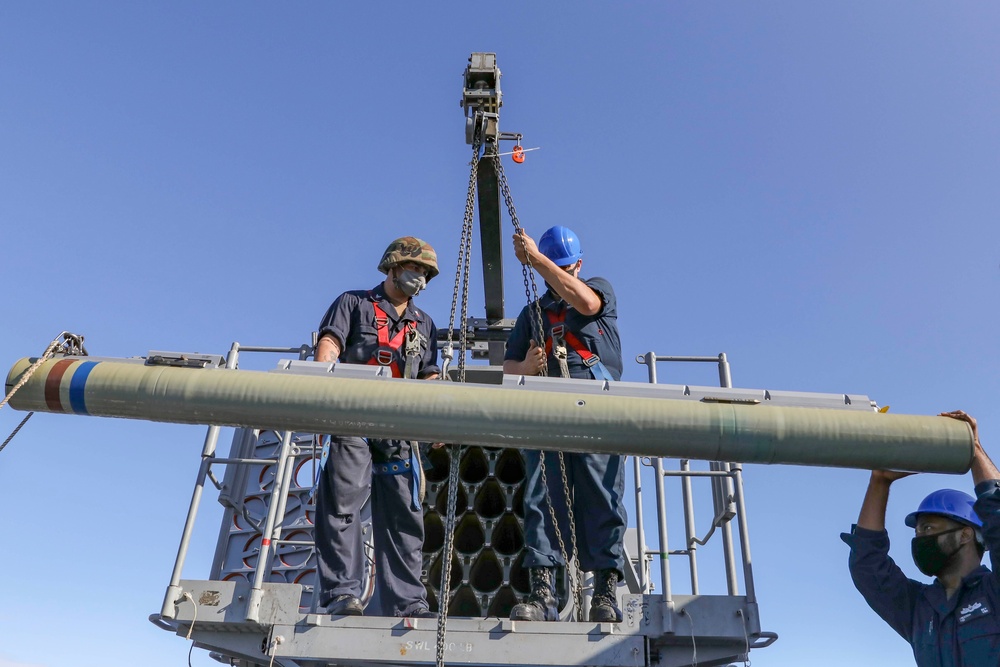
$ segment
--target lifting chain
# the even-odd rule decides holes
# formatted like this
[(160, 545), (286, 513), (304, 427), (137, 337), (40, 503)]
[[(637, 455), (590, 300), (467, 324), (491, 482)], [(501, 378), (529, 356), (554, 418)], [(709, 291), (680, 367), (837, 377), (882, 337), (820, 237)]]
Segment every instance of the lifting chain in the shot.
[(540, 451), (539, 469), (545, 494), (545, 500), (548, 507), (548, 511), (565, 565), (566, 575), (569, 581), (574, 600), (577, 620), (583, 621), (582, 573), (574, 572), (571, 568), (570, 563), (579, 564), (575, 531), (575, 519), (573, 510), (563, 452), (558, 452), (558, 459), (564, 496), (566, 500), (567, 516), (570, 532), (571, 554), (567, 551), (548, 488), (548, 481), (545, 460), (546, 452)]
[[(442, 380), (450, 380), (448, 368), (454, 356), (453, 335), (455, 331), (459, 297), (461, 293), (461, 313), (458, 358), (458, 382), (466, 382), (465, 370), (468, 344), (467, 314), (468, 310), (469, 282), (476, 188), (481, 143), (478, 134), (474, 142), (468, 189), (449, 320), (447, 342), (442, 355), (444, 359), (440, 376)], [(442, 573), (438, 594), (438, 619), (436, 641), (436, 667), (444, 667), (444, 657), (448, 609), (449, 605), (452, 561), (454, 552), (454, 538), (456, 519), (457, 494), (459, 481), (459, 464), (464, 447), (453, 444), (448, 446), (450, 460), (448, 480), (447, 508), (444, 529), (445, 540), (442, 550)]]
[[(545, 452), (540, 452), (540, 472), (549, 514), (565, 565), (566, 575), (570, 583), (578, 620), (582, 621), (583, 606), (582, 583), (582, 576), (579, 572), (574, 573), (570, 566), (571, 560), (578, 565), (577, 543), (575, 531), (575, 521), (565, 462), (564, 454), (560, 451), (557, 455), (566, 504), (568, 522), (570, 531), (570, 549), (568, 553), (556, 516), (555, 510), (549, 494), (545, 464)], [(545, 348), (542, 312), (530, 260), (522, 266), (526, 295), (529, 305), (532, 309), (532, 320), (533, 338), (540, 347)], [(494, 150), (492, 157), (499, 184), (513, 225), (516, 233), (521, 233), (522, 229), (519, 223), (499, 153)], [(542, 375), (547, 375), (547, 364), (542, 367)]]
[[(68, 356), (87, 356), (83, 336), (64, 331), (52, 340), (43, 353), (25, 372), (16, 384), (0, 403), (1, 410), (22, 386), (27, 383), (39, 366), (57, 353), (61, 348), (61, 354)], [(28, 413), (20, 423), (0, 446), (1, 452), (31, 417), (34, 413), (33, 411)]]
[[(527, 263), (522, 265), (522, 273), (527, 301), (529, 305), (533, 304), (532, 315), (532, 337), (540, 347), (544, 347), (544, 329), (542, 321), (542, 313), (533, 271), (529, 259)], [(494, 144), (492, 156), (491, 155), (498, 181), (515, 233), (521, 234), (523, 230), (519, 223), (499, 153)], [(543, 365), (542, 376), (547, 375), (547, 367)], [(522, 240), (522, 248), (526, 247)]]
[[(461, 327), (458, 354), (458, 382), (466, 382), (465, 371), (468, 343), (468, 301), (476, 186), (482, 141), (478, 133), (473, 143), (471, 166), (449, 321), (447, 341), (443, 353), (442, 381), (450, 379), (448, 368), (454, 359), (454, 334), (457, 323)], [(449, 445), (450, 459), (448, 481), (447, 509), (444, 528), (445, 539), (442, 551), (442, 574), (438, 594), (438, 616), (436, 644), (436, 667), (444, 667), (444, 654), (451, 581), (460, 461), (464, 448), (460, 445)], [(578, 620), (582, 620), (582, 581), (570, 568), (570, 562), (578, 562), (575, 532), (575, 522), (563, 453), (559, 452), (558, 457), (570, 528), (571, 554), (567, 551), (548, 491), (543, 452), (540, 467), (546, 500), (573, 593)], [(544, 346), (544, 330), (541, 307), (533, 270), (529, 261), (521, 266), (526, 297), (531, 308), (532, 336), (538, 345)], [(487, 158), (492, 159), (498, 181), (515, 233), (522, 233), (499, 153), (494, 144), (489, 144)], [(461, 293), (461, 319), (456, 323), (459, 299)], [(542, 374), (547, 375), (547, 368), (543, 365)]]

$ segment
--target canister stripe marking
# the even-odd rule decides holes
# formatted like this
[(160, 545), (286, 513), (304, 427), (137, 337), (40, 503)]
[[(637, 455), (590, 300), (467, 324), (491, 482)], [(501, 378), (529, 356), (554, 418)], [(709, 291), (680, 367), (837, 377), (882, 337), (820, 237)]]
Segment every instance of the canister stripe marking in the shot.
[(70, 381), (69, 394), (70, 402), (72, 410), (76, 413), (85, 415), (89, 414), (86, 408), (84, 397), (84, 391), (87, 379), (92, 369), (96, 366), (98, 362), (88, 361), (80, 364), (75, 371)]
[(44, 397), (48, 408), (55, 412), (64, 412), (60, 397), (60, 388), (62, 379), (66, 371), (75, 361), (71, 359), (64, 359), (55, 363), (46, 377), (44, 384)]

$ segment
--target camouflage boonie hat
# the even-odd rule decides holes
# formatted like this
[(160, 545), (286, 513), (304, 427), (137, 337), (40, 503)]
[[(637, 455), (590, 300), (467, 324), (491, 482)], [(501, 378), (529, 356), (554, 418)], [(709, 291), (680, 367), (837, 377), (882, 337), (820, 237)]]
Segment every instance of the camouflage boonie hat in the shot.
[(427, 281), (439, 274), (436, 253), (432, 246), (418, 238), (409, 236), (396, 239), (387, 247), (377, 268), (380, 272), (387, 274), (390, 268), (400, 263), (410, 261), (420, 264), (428, 269)]

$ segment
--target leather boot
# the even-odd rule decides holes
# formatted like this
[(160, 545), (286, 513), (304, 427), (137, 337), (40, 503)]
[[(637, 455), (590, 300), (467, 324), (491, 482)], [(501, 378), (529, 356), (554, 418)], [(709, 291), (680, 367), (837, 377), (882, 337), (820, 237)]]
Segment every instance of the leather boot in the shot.
[(611, 622), (622, 622), (623, 614), (617, 603), (617, 586), (619, 579), (618, 572), (613, 569), (605, 569), (594, 572), (594, 590), (589, 615), (589, 621), (602, 623)]
[(558, 621), (557, 599), (554, 590), (554, 568), (542, 567), (535, 568), (529, 568), (530, 593), (526, 602), (515, 605), (512, 610), (510, 616), (510, 620), (537, 621)]

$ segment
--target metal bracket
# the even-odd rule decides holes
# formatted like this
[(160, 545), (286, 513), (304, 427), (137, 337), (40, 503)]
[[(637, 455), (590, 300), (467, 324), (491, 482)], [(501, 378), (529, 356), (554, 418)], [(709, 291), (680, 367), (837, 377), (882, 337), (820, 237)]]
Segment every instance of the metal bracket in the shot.
[(159, 351), (151, 350), (146, 359), (146, 365), (153, 366), (164, 366), (190, 368), (217, 368), (224, 365), (225, 361), (220, 355), (213, 355)]

